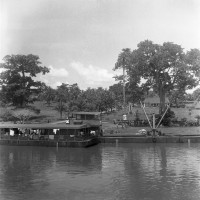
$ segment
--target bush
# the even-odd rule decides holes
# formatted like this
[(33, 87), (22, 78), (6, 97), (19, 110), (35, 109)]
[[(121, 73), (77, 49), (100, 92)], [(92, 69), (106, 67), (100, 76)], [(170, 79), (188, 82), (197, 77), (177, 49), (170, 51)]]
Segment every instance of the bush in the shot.
[[(165, 115), (162, 120), (161, 124), (164, 126), (171, 126), (172, 125), (172, 121), (173, 121), (175, 117), (175, 113), (169, 109), (168, 109)], [(158, 122), (159, 122), (163, 114), (158, 117)]]
[(200, 115), (196, 115), (195, 117), (197, 121), (196, 120), (196, 125), (199, 126), (200, 124)]
[(33, 106), (29, 106), (26, 108), (38, 115), (39, 113), (40, 115), (40, 109)]
[(6, 103), (5, 103), (2, 101), (0, 101), (0, 106), (4, 108), (5, 106), (6, 108)]
[(13, 113), (9, 110), (5, 110), (1, 115), (0, 117), (4, 120), (2, 121), (14, 121), (16, 119), (13, 115)]

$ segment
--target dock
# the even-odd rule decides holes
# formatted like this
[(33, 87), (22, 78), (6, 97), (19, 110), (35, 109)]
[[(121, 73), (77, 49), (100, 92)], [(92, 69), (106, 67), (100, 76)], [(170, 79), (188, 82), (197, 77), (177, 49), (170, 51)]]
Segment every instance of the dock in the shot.
[(150, 136), (109, 136), (99, 137), (100, 142), (103, 143), (200, 143), (200, 135), (175, 135), (171, 136), (158, 136), (154, 137)]

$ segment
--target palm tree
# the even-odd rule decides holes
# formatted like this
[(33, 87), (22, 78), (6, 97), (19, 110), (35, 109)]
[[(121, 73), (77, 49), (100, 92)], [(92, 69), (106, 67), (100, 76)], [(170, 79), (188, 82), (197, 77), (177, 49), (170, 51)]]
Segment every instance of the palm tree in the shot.
[(58, 86), (58, 88), (56, 92), (55, 99), (57, 102), (58, 103), (56, 107), (56, 110), (58, 110), (60, 114), (61, 120), (62, 118), (62, 116), (63, 112), (67, 110), (67, 107), (66, 102), (70, 101), (69, 100), (69, 85), (67, 84), (63, 84), (60, 86)]
[(45, 100), (48, 105), (49, 107), (50, 105), (52, 100), (53, 101), (55, 97), (55, 90), (53, 89), (49, 86), (48, 86), (46, 87), (45, 88), (42, 92), (41, 97), (42, 100)]

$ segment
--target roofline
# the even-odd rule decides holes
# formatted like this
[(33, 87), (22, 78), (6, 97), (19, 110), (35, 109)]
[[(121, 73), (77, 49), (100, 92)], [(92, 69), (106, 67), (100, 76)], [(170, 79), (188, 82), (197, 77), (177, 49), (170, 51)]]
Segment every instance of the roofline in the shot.
[(46, 124), (0, 124), (0, 129), (4, 128), (8, 128), (12, 129), (12, 128), (31, 129), (80, 129), (90, 127), (90, 125), (86, 124), (76, 125), (72, 124), (74, 125), (68, 124), (54, 124), (48, 123)]
[(90, 115), (100, 115), (102, 113), (100, 112), (87, 112), (81, 111), (83, 112), (72, 112), (72, 114), (77, 114)]

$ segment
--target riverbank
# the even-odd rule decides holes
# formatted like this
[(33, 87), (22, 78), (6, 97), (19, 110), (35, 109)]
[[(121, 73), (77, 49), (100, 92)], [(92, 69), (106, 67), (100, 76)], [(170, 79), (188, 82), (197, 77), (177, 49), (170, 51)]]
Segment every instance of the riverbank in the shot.
[(103, 143), (200, 143), (200, 127), (161, 127), (157, 129), (161, 134), (161, 136), (156, 135), (158, 136), (155, 137), (143, 135), (140, 134), (140, 130), (146, 130), (146, 132), (152, 131), (150, 127), (129, 127), (131, 126), (124, 127), (118, 126), (114, 124), (104, 123), (103, 128), (104, 126), (103, 133), (103, 137), (100, 137), (100, 142)]
[[(103, 123), (103, 135), (106, 136), (132, 136), (137, 135), (137, 134), (140, 130), (144, 129), (147, 131), (151, 131), (151, 128), (149, 127), (132, 127), (128, 126), (123, 128), (114, 124), (107, 123)], [(163, 134), (168, 135), (199, 135), (200, 137), (200, 127), (161, 127), (157, 129)]]
[(150, 136), (138, 136), (134, 135), (136, 136), (108, 136), (100, 137), (99, 139), (101, 143), (117, 143), (115, 144), (122, 143), (190, 143), (200, 143), (200, 135), (190, 135), (184, 136), (186, 135), (166, 136), (158, 136), (154, 137)]

